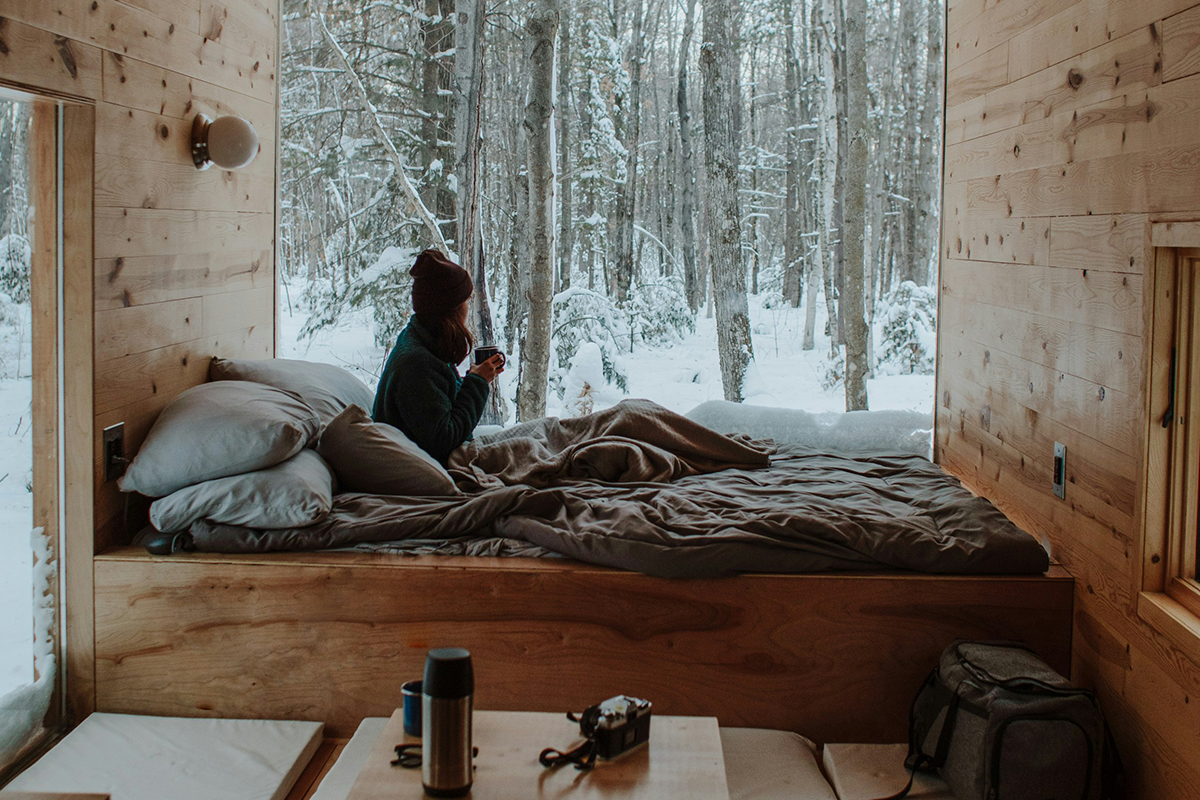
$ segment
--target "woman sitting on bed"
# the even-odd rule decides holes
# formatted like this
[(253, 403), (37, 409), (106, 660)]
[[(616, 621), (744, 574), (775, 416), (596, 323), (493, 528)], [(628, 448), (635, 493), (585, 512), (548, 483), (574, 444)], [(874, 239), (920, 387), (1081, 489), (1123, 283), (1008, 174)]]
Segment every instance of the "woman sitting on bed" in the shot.
[(469, 368), (466, 376), (460, 376), (456, 367), (471, 353), (473, 338), (467, 327), (468, 302), (474, 287), (467, 272), (434, 249), (421, 252), (411, 270), (413, 316), (399, 335), (385, 364), (374, 402), (373, 415), (375, 421), (393, 425), (443, 465), (452, 451), (471, 437), (487, 402), (490, 384), (505, 366), (502, 353)]

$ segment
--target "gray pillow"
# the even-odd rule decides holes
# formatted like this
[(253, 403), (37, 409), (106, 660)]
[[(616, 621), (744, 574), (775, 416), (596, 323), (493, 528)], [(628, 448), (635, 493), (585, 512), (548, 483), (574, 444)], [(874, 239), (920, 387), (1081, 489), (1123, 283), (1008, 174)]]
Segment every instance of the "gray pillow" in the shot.
[(321, 457), (312, 449), (304, 449), (286, 461), (265, 469), (204, 482), (184, 488), (154, 502), (150, 509), (151, 523), (160, 531), (168, 533), (187, 529), (197, 519), (261, 529), (297, 528), (313, 524), (327, 516), (331, 508), (334, 489), (332, 473)]
[(318, 413), (323, 424), (327, 424), (347, 407), (356, 404), (368, 409), (373, 407), (374, 396), (370, 389), (350, 372), (335, 365), (287, 359), (237, 360), (214, 358), (210, 365), (209, 376), (211, 381), (231, 380), (254, 381), (297, 394)]
[(457, 495), (458, 491), (446, 469), (393, 426), (374, 422), (363, 408), (353, 404), (335, 418), (322, 433), (318, 450), (333, 469), (342, 490), (384, 495), (427, 496)]
[(159, 416), (119, 484), (120, 490), (155, 497), (161, 497), (197, 483), (266, 468), (290, 458), (317, 438), (320, 430), (320, 421), (315, 411), (295, 395), (263, 384), (243, 381), (222, 381), (197, 386), (187, 390), (171, 401)]

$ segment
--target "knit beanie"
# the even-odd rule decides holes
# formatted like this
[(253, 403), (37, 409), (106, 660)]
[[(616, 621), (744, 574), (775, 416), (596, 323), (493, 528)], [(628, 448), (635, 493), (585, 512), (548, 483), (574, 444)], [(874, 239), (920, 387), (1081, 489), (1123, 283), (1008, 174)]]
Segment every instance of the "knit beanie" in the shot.
[(419, 254), (410, 272), (413, 279), (412, 290), (412, 305), (415, 313), (424, 316), (438, 316), (460, 305), (470, 297), (473, 291), (473, 283), (467, 272), (436, 249), (428, 249)]

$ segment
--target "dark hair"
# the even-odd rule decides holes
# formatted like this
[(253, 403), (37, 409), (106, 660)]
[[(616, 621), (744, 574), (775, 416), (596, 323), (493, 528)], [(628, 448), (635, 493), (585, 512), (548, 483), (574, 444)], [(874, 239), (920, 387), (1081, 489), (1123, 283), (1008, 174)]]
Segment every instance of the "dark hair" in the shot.
[(457, 365), (463, 361), (472, 350), (474, 340), (470, 331), (458, 316), (458, 306), (438, 315), (416, 315), (433, 336), (433, 344), (432, 351), (438, 358), (451, 364)]

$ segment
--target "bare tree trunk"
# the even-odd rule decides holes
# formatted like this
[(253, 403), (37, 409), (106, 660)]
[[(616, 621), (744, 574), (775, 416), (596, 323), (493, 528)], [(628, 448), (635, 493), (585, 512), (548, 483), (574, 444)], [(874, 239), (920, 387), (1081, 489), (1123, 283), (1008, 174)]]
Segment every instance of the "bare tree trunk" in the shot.
[(741, 252), (740, 206), (738, 195), (738, 156), (735, 107), (740, 104), (735, 77), (739, 66), (738, 42), (732, 39), (733, 22), (728, 0), (704, 0), (704, 40), (701, 47), (700, 64), (704, 87), (703, 96), (707, 181), (705, 201), (709, 209), (713, 295), (717, 323), (718, 349), (725, 399), (741, 403), (746, 372), (753, 353), (749, 322), (745, 267)]
[(866, 31), (867, 9), (866, 0), (845, 0), (846, 64), (847, 135), (849, 148), (846, 160), (845, 223), (842, 235), (845, 257), (845, 291), (840, 301), (845, 323), (846, 369), (845, 378), (846, 411), (868, 409), (867, 380), (869, 365), (867, 359), (867, 329), (863, 304), (866, 165), (868, 157), (868, 91), (866, 61)]
[(795, 47), (795, 25), (791, 0), (784, 0), (783, 7), (784, 19), (786, 26), (785, 79), (786, 109), (786, 172), (783, 297), (793, 307), (798, 307), (801, 297), (801, 276), (799, 246), (799, 218), (798, 207), (799, 181), (799, 153), (797, 129), (799, 122), (798, 95), (799, 91)]
[[(453, 154), (442, 144), (454, 136), (453, 106), (447, 102), (447, 72), (443, 65), (444, 52), (454, 48), (455, 16), (455, 0), (425, 0), (424, 15), (420, 24), (424, 60), (422, 66), (422, 88), (421, 165), (425, 168), (426, 176), (422, 188), (422, 199), (439, 220), (455, 220), (455, 197), (449, 187), (447, 167)], [(447, 238), (457, 241), (458, 236), (451, 221)]]
[[(485, 15), (481, 0), (456, 0), (454, 82), (455, 153), (457, 188), (457, 228), (460, 265), (472, 276), (475, 288), (472, 300), (471, 321), (478, 344), (495, 344), (495, 333), (488, 278), (483, 255), (480, 160), (482, 143), (480, 132), (483, 98), (483, 56)], [(500, 391), (492, 391), (481, 421), (486, 424), (503, 424), (507, 417), (507, 404)]]
[(836, 294), (838, 298), (836, 323), (831, 326), (831, 344), (840, 346), (844, 341), (844, 317), (841, 307), (840, 298), (844, 289), (845, 275), (844, 231), (845, 221), (846, 157), (848, 151), (847, 114), (847, 64), (845, 50), (845, 0), (832, 0), (833, 14), (833, 35), (831, 44), (834, 62), (834, 84), (837, 107), (837, 151), (839, 156), (836, 160), (834, 218), (835, 233), (833, 283), (836, 287)]
[[(749, 247), (750, 255), (750, 293), (757, 296), (759, 292), (758, 285), (760, 266), (759, 218), (758, 214), (759, 196), (759, 158), (754, 147), (757, 141), (757, 105), (753, 98), (758, 88), (754, 88), (751, 95), (750, 106), (750, 123), (749, 128), (751, 149), (754, 154), (754, 162), (751, 166), (750, 219)], [(757, 47), (752, 46), (750, 54), (750, 79), (752, 87), (757, 87)]]
[(922, 282), (919, 276), (922, 271), (917, 243), (918, 229), (916, 200), (918, 188), (917, 152), (919, 104), (917, 87), (919, 82), (918, 49), (919, 30), (917, 10), (920, 0), (902, 0), (900, 6), (900, 38), (905, 44), (900, 71), (906, 90), (903, 94), (903, 124), (899, 157), (899, 170), (903, 178), (899, 192), (907, 199), (902, 201), (903, 248), (901, 280), (911, 280)]
[[(827, 329), (830, 335), (831, 351), (836, 354), (836, 332), (837, 313), (833, 295), (834, 258), (829, 235), (835, 228), (834, 208), (836, 181), (836, 164), (838, 159), (837, 100), (835, 96), (833, 50), (837, 43), (830, 27), (833, 15), (829, 7), (832, 0), (820, 0), (814, 4), (813, 15), (817, 21), (814, 26), (815, 46), (820, 52), (822, 90), (819, 100), (818, 141), (819, 187), (820, 206), (817, 225), (818, 243), (814, 268), (823, 286), (827, 313)], [(806, 332), (813, 320), (810, 316), (806, 321), (805, 348), (811, 349), (816, 345)], [(817, 282), (810, 280), (810, 287)]]
[(691, 41), (694, 31), (694, 16), (696, 0), (687, 0), (687, 9), (679, 56), (677, 91), (677, 105), (679, 124), (681, 177), (682, 181), (680, 223), (685, 291), (689, 307), (694, 314), (698, 309), (703, 295), (697, 273), (696, 254), (695, 206), (696, 168), (693, 153), (690, 111), (688, 104), (688, 60)]
[[(580, 243), (581, 247), (582, 270), (587, 275), (587, 286), (589, 290), (595, 290), (595, 259), (597, 243), (597, 233), (594, 219), (596, 204), (595, 181), (588, 181), (582, 185), (583, 201), (581, 239)], [(577, 103), (579, 118), (579, 130), (581, 151), (590, 145), (593, 124), (591, 104), (591, 76), (585, 75)], [(586, 26), (582, 33), (587, 34)]]
[(560, 233), (558, 253), (558, 272), (556, 292), (570, 287), (572, 258), (574, 246), (573, 211), (573, 178), (571, 170), (570, 90), (571, 29), (570, 22), (572, 11), (569, 0), (565, 0), (567, 12), (561, 16), (558, 90), (557, 119), (559, 138), (560, 220)]
[(938, 122), (941, 116), (942, 97), (941, 92), (943, 27), (942, 22), (942, 0), (930, 0), (926, 3), (927, 19), (927, 51), (925, 85), (920, 127), (920, 143), (918, 157), (918, 191), (915, 200), (917, 207), (917, 232), (916, 243), (918, 263), (915, 276), (920, 284), (934, 284), (937, 276), (930, 274), (939, 236), (939, 214), (938, 205), (940, 197)]
[(640, 131), (640, 100), (643, 46), (643, 0), (635, 0), (632, 9), (632, 37), (630, 58), (630, 81), (629, 106), (624, 110), (626, 159), (626, 169), (625, 182), (617, 198), (616, 213), (618, 223), (615, 280), (617, 302), (624, 302), (628, 297), (634, 274), (633, 234), (636, 199), (638, 154)]
[(523, 124), (527, 132), (529, 191), (530, 270), (528, 327), (521, 355), (521, 381), (518, 391), (518, 418), (524, 421), (545, 415), (550, 349), (552, 292), (554, 268), (553, 193), (554, 184), (553, 133), (555, 40), (560, 17), (557, 0), (534, 0), (525, 28), (527, 40), (530, 83)]

